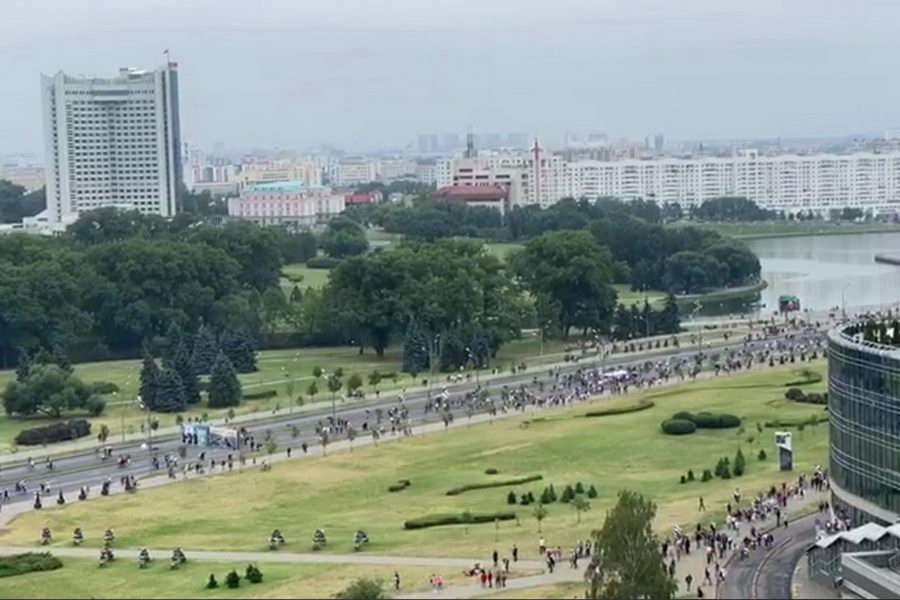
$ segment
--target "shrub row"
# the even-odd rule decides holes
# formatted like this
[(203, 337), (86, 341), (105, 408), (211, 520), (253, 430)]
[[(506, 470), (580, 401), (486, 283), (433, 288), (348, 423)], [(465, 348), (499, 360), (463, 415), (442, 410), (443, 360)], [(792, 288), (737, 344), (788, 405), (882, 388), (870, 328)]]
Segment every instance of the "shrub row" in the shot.
[(42, 553), (30, 553), (17, 554), (0, 557), (0, 578), (24, 574), (34, 572), (54, 570), (62, 567), (63, 565), (61, 561), (48, 552)]
[(778, 419), (773, 421), (769, 421), (764, 424), (766, 428), (781, 428), (798, 427), (813, 426), (830, 421), (828, 415), (821, 415), (819, 416), (814, 416), (804, 419)]
[(785, 399), (796, 402), (823, 405), (827, 405), (828, 401), (828, 396), (827, 392), (823, 393), (812, 392), (807, 394), (797, 387), (792, 387), (785, 392)]
[(796, 380), (785, 383), (785, 387), (791, 387), (803, 385), (807, 385), (821, 382), (823, 378), (821, 374), (810, 370), (804, 370), (801, 374), (801, 379)]
[(741, 422), (740, 418), (734, 415), (726, 413), (717, 413), (715, 414), (707, 412), (693, 413), (682, 411), (674, 414), (672, 419), (681, 419), (693, 422), (697, 428), (719, 429), (724, 428), (731, 428), (740, 426)]
[(630, 405), (587, 412), (584, 417), (598, 417), (632, 413), (652, 408), (655, 404), (652, 400), (646, 399), (642, 399), (638, 402)]
[(467, 511), (462, 513), (454, 514), (441, 514), (429, 515), (404, 522), (404, 528), (411, 530), (437, 526), (450, 525), (469, 524), (488, 523), (496, 521), (512, 520), (516, 518), (516, 513), (507, 511), (492, 513), (471, 513)]
[(310, 258), (306, 263), (306, 267), (312, 269), (331, 269), (336, 267), (341, 261), (340, 259), (323, 256)]
[(277, 396), (277, 390), (270, 390), (272, 389), (255, 392), (251, 392), (242, 394), (243, 399), (247, 400), (251, 400), (268, 399)]
[(410, 486), (411, 484), (410, 480), (405, 479), (397, 480), (397, 483), (393, 484), (388, 487), (388, 492), (398, 492), (403, 490)]
[(121, 389), (115, 384), (110, 382), (100, 381), (96, 381), (89, 384), (91, 391), (95, 394), (108, 395), (119, 391)]
[(451, 496), (458, 495), (467, 491), (522, 484), (537, 481), (543, 479), (543, 475), (535, 475), (522, 478), (474, 484), (470, 484), (450, 489), (445, 494)]
[(77, 419), (45, 426), (27, 429), (20, 431), (17, 435), (15, 439), (16, 444), (25, 446), (46, 444), (76, 439), (90, 435), (91, 429), (91, 425), (87, 420), (81, 419)]
[(685, 419), (672, 418), (662, 421), (661, 428), (664, 433), (671, 435), (685, 435), (694, 433), (696, 430), (696, 426), (692, 421)]
[(495, 468), (489, 468), (485, 470), (485, 474), (490, 475), (494, 475), (499, 474), (499, 470)]

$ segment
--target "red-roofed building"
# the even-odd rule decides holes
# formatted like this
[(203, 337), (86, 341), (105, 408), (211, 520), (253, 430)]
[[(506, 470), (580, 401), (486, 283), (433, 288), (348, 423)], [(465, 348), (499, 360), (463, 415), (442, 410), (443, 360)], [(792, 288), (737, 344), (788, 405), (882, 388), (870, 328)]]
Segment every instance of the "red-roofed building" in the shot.
[(346, 206), (361, 204), (377, 203), (381, 201), (382, 195), (380, 192), (374, 191), (373, 192), (363, 193), (356, 193), (346, 194), (344, 198)]
[(451, 202), (463, 202), (470, 206), (485, 206), (499, 210), (502, 216), (509, 207), (509, 189), (502, 185), (463, 185), (459, 186), (446, 186), (438, 189), (430, 196), (435, 199)]

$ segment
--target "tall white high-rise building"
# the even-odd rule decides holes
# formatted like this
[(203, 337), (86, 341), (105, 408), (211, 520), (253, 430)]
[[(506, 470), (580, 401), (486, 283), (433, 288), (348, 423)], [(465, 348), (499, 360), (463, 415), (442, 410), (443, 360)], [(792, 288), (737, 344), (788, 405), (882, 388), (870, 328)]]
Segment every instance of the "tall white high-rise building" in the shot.
[(75, 219), (79, 213), (100, 207), (113, 206), (172, 217), (177, 211), (177, 195), (182, 175), (181, 170), (177, 64), (169, 61), (166, 66), (155, 70), (141, 70), (122, 68), (117, 76), (107, 78), (70, 76), (62, 72), (41, 78), (45, 145), (47, 207), (48, 223), (64, 223)]

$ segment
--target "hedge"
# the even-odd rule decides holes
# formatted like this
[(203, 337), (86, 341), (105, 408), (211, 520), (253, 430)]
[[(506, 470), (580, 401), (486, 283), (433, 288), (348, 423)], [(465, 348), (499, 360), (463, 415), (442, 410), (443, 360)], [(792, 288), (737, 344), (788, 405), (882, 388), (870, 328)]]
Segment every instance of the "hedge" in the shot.
[(467, 491), (522, 484), (537, 481), (542, 479), (543, 475), (535, 475), (522, 478), (489, 482), (474, 484), (469, 484), (451, 489), (446, 492), (446, 495), (451, 496), (458, 495)]
[(808, 374), (804, 374), (804, 379), (801, 379), (784, 383), (785, 387), (791, 387), (803, 385), (807, 385), (821, 382), (823, 378), (821, 374), (814, 372), (809, 372)]
[(431, 515), (409, 520), (404, 522), (404, 528), (410, 530), (437, 526), (467, 524), (490, 523), (496, 521), (512, 520), (516, 518), (516, 513), (508, 511), (493, 513), (483, 513), (479, 514), (467, 512), (452, 514), (439, 514)]
[(270, 390), (272, 389), (255, 392), (251, 392), (242, 394), (243, 399), (248, 400), (268, 399), (277, 396), (277, 390)]
[(410, 480), (403, 479), (396, 481), (396, 483), (389, 486), (388, 489), (389, 492), (396, 492), (401, 491), (405, 489), (411, 485)]
[(766, 428), (785, 428), (811, 425), (824, 423), (829, 421), (829, 415), (821, 415), (803, 419), (796, 419), (776, 420), (763, 423)]
[(696, 425), (692, 421), (685, 419), (676, 419), (663, 420), (660, 426), (663, 432), (670, 435), (685, 435), (694, 433), (696, 430)]
[(692, 422), (698, 428), (716, 429), (738, 427), (741, 423), (741, 419), (734, 415), (726, 413), (711, 413), (707, 412), (693, 413), (681, 411), (674, 414), (671, 419), (678, 421), (684, 420)]
[(118, 392), (120, 390), (119, 386), (113, 383), (104, 381), (96, 381), (89, 384), (91, 391), (96, 394), (106, 395)]
[(813, 392), (807, 394), (798, 388), (790, 388), (785, 394), (785, 399), (801, 403), (805, 403), (821, 405), (827, 405), (828, 401), (828, 397), (827, 392), (823, 393)]
[(631, 413), (640, 411), (651, 408), (656, 405), (653, 401), (648, 399), (641, 399), (638, 403), (620, 407), (587, 412), (584, 417), (599, 417)]
[(42, 553), (30, 553), (17, 554), (0, 557), (0, 578), (24, 574), (34, 572), (54, 570), (62, 567), (63, 565), (61, 561), (48, 552)]
[(25, 446), (32, 445), (40, 445), (76, 439), (90, 435), (91, 431), (91, 425), (86, 419), (78, 419), (76, 420), (71, 420), (66, 423), (61, 422), (50, 425), (22, 430), (17, 435), (15, 439), (16, 444)]
[(312, 269), (331, 269), (336, 267), (342, 260), (330, 257), (320, 256), (322, 257), (315, 257), (307, 260), (306, 267)]

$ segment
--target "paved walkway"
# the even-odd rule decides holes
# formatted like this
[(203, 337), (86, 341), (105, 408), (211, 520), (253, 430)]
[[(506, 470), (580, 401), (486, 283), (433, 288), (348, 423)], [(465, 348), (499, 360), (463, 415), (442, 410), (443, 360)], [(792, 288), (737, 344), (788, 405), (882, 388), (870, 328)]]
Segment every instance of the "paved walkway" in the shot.
[(544, 573), (542, 574), (508, 579), (506, 588), (485, 588), (478, 584), (449, 586), (438, 592), (422, 591), (399, 596), (399, 598), (420, 599), (435, 598), (470, 598), (478, 596), (487, 596), (513, 590), (520, 590), (538, 586), (583, 581), (584, 570), (580, 565), (578, 569), (571, 569), (567, 566), (557, 569), (553, 574)]
[[(705, 549), (694, 544), (692, 539), (692, 553), (681, 557), (676, 563), (675, 580), (679, 587), (678, 594), (688, 594), (685, 578), (689, 573), (693, 578), (693, 583), (691, 587), (692, 594), (698, 586), (702, 586), (706, 598), (718, 598), (718, 587), (715, 581), (714, 566), (710, 565), (710, 575), (713, 580), (713, 586), (703, 585), (706, 565)], [(803, 498), (795, 498), (789, 501), (786, 513), (789, 521), (794, 519), (800, 513), (808, 512), (809, 508), (829, 499), (829, 492), (818, 492), (808, 491)], [(742, 521), (737, 531), (729, 530), (729, 534), (735, 541), (740, 540), (749, 535), (751, 527), (766, 529), (771, 529), (775, 527), (775, 516), (763, 520), (750, 523)], [(719, 561), (720, 565), (726, 569), (726, 577), (728, 577), (727, 565), (736, 553), (727, 553), (724, 561)], [(698, 518), (706, 527), (710, 523), (709, 519), (702, 519), (702, 513), (697, 513)], [(779, 541), (778, 532), (774, 532), (776, 545)], [(716, 522), (718, 528), (724, 527), (724, 522)], [(755, 552), (765, 552), (763, 548)], [(740, 546), (736, 542), (735, 549)], [(689, 531), (693, 535), (693, 528)]]
[[(345, 564), (441, 567), (466, 569), (483, 560), (477, 559), (443, 557), (379, 555), (362, 552), (353, 554), (332, 554), (324, 552), (310, 553), (291, 553), (278, 550), (266, 552), (216, 551), (205, 551), (187, 549), (183, 550), (189, 560), (224, 562), (233, 562), (312, 564)], [(52, 546), (0, 546), (0, 555), (39, 551), (50, 551), (56, 555), (65, 557), (98, 559), (100, 548)], [(116, 558), (138, 559), (139, 549), (121, 549), (113, 547)], [(545, 566), (539, 561), (521, 560), (514, 564), (519, 568), (527, 570), (539, 570)], [(157, 560), (163, 559), (168, 560), (173, 549), (157, 549), (149, 548), (150, 556)]]

